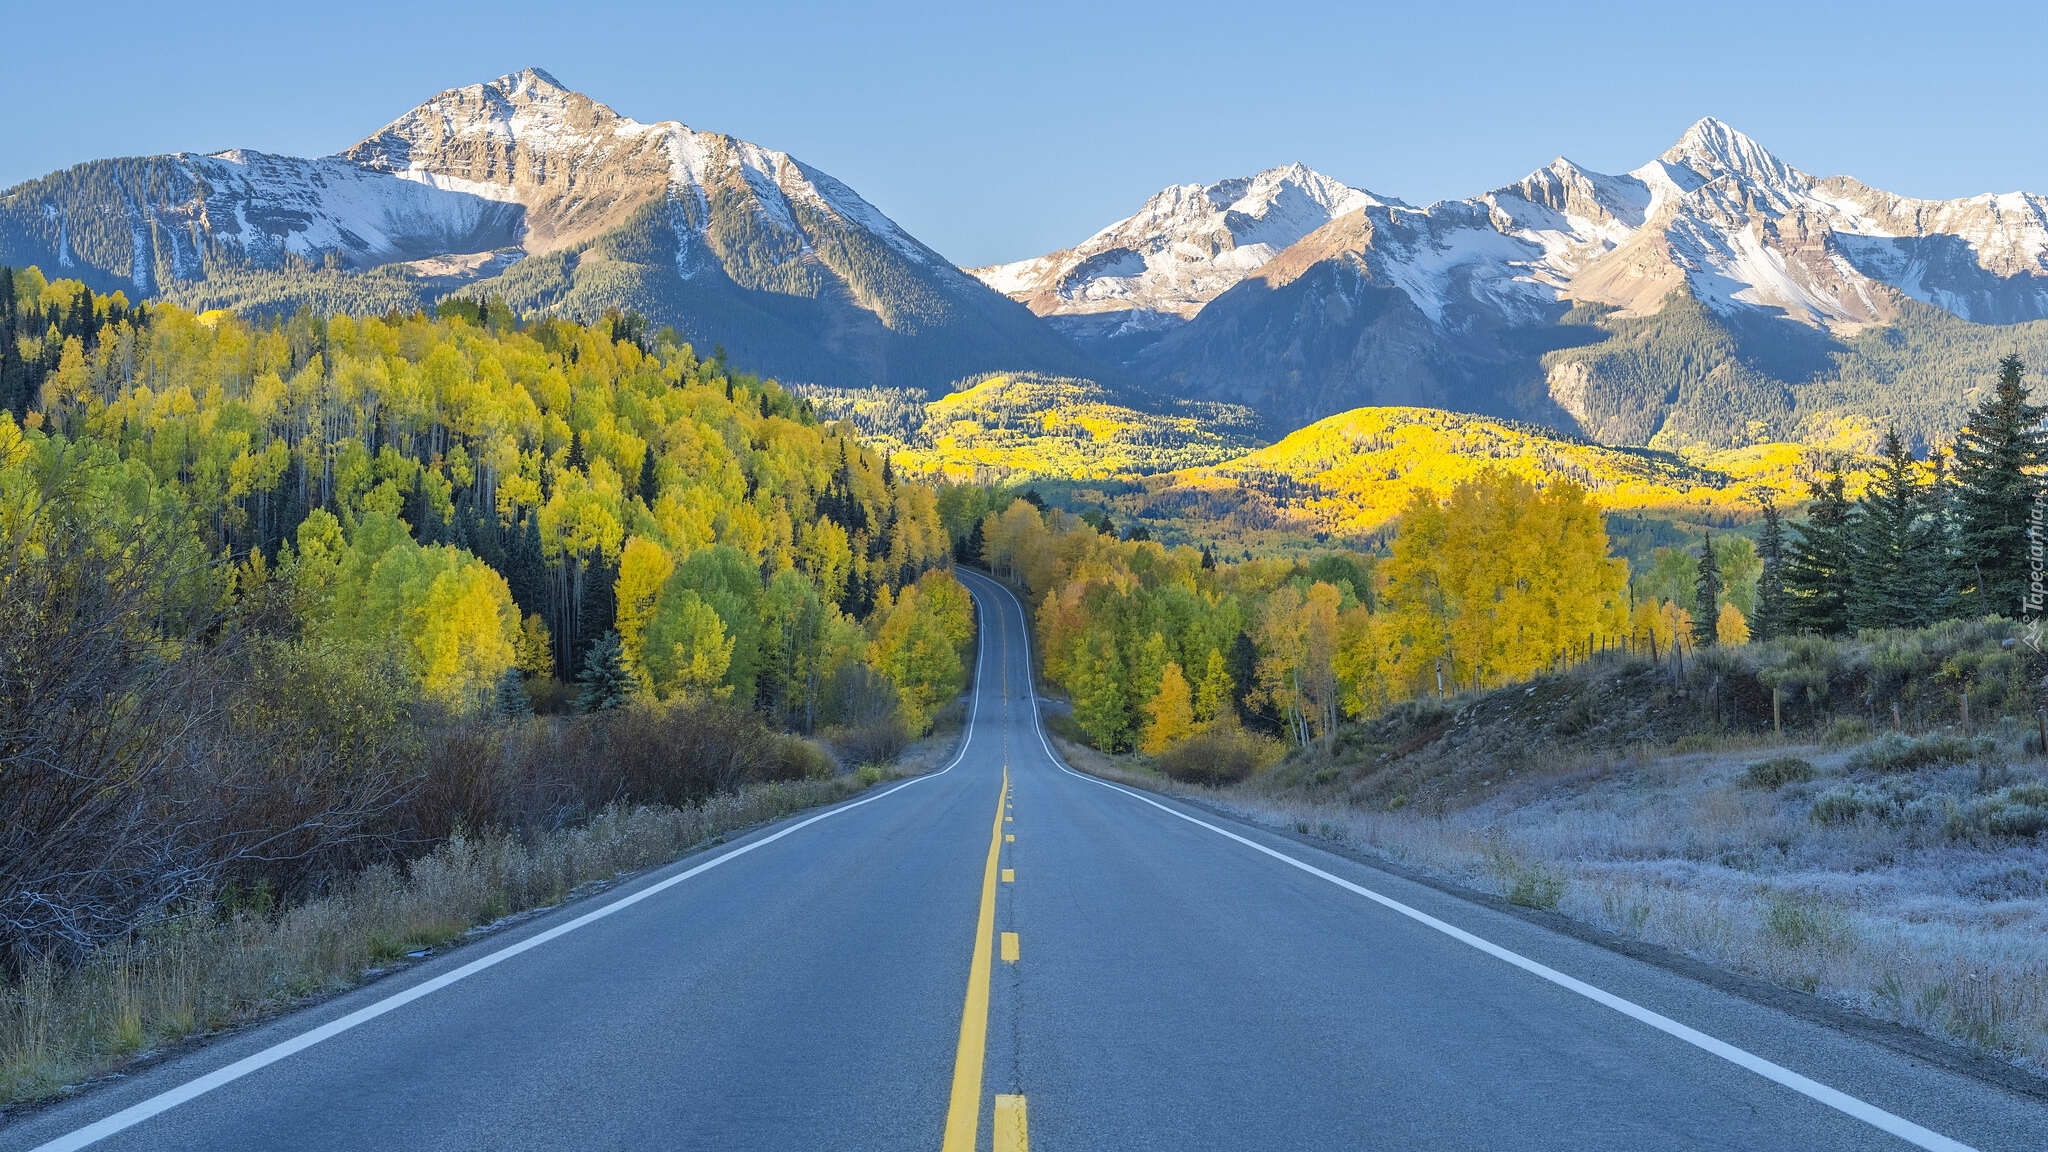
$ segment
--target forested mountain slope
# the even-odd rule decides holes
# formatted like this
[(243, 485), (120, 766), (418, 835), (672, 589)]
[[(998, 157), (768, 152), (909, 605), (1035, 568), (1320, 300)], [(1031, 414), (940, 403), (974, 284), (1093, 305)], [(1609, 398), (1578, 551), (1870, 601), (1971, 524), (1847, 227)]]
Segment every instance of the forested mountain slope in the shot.
[(887, 636), (920, 636), (919, 575), (950, 553), (933, 488), (898, 479), (845, 425), (823, 425), (789, 392), (697, 357), (686, 343), (611, 315), (590, 326), (552, 319), (520, 325), (505, 310), (450, 303), (441, 316), (294, 318), (256, 323), (164, 305), (139, 308), (33, 271), (0, 273), (0, 327), (17, 353), (0, 360), (10, 411), (0, 419), (0, 480), (7, 532), (37, 534), (44, 513), (98, 522), (118, 540), (125, 516), (143, 513), (181, 540), (200, 599), (276, 587), (297, 634), (395, 650), (423, 693), (458, 711), (487, 707), (512, 668), (544, 681), (576, 677), (608, 634), (616, 636), (619, 666), (654, 697), (707, 691), (768, 710), (779, 722), (808, 730), (837, 670), (863, 664), (898, 677), (906, 706), (929, 707)]

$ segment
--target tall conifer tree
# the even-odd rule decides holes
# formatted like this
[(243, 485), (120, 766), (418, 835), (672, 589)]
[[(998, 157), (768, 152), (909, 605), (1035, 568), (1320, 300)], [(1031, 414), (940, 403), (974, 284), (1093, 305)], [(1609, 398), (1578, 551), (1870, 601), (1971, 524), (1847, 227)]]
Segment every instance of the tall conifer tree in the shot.
[(1957, 556), (1956, 500), (1949, 455), (1938, 448), (1931, 452), (1927, 465), (1930, 480), (1921, 490), (1922, 515), (1917, 525), (1916, 564), (1918, 568), (1918, 591), (1923, 607), (1924, 619), (1931, 622), (1951, 618), (1959, 607)]
[(620, 638), (616, 632), (608, 632), (590, 646), (577, 678), (580, 689), (576, 702), (578, 710), (586, 713), (615, 710), (629, 703), (638, 687), (637, 680), (625, 665)]
[(1895, 430), (1886, 434), (1881, 451), (1882, 461), (1871, 484), (1858, 500), (1852, 526), (1850, 557), (1852, 581), (1848, 607), (1849, 624), (1856, 628), (1913, 628), (1928, 621), (1924, 599), (1926, 575), (1921, 569), (1927, 538), (1919, 523), (1925, 510), (1925, 497), (1914, 473), (1917, 467)]
[(1853, 507), (1845, 497), (1845, 479), (1838, 467), (1826, 477), (1809, 482), (1813, 502), (1807, 523), (1796, 526), (1789, 560), (1785, 567), (1786, 629), (1831, 636), (1845, 634), (1850, 626), (1848, 604), (1852, 579), (1852, 541)]
[(1752, 639), (1759, 641), (1768, 640), (1783, 634), (1786, 626), (1785, 569), (1786, 554), (1783, 518), (1774, 502), (1766, 499), (1762, 507), (1764, 525), (1759, 538), (1758, 550), (1762, 565), (1755, 592), (1754, 609), (1750, 624)]
[(2023, 381), (2025, 366), (2016, 353), (2000, 360), (1998, 380), (1991, 395), (1973, 413), (1954, 444), (1959, 569), (1962, 579), (1974, 590), (1969, 609), (1978, 613), (2020, 616), (2030, 574), (2028, 529), (2033, 508), (2042, 488), (2035, 469), (2048, 465), (2048, 434), (2041, 426), (2045, 408), (2030, 402)]
[(1698, 557), (1693, 624), (1695, 646), (1702, 648), (1711, 647), (1717, 643), (1717, 628), (1722, 582), (1718, 561), (1714, 554), (1710, 532), (1705, 539)]

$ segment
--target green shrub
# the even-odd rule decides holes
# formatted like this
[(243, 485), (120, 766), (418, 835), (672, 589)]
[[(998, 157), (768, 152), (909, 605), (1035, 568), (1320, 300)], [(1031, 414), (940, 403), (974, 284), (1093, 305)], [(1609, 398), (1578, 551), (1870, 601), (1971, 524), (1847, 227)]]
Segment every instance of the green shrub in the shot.
[(1919, 797), (1909, 790), (1892, 787), (1873, 788), (1860, 785), (1850, 784), (1831, 789), (1816, 798), (1810, 811), (1811, 821), (1822, 824), (1852, 824), (1865, 817), (1872, 817), (1883, 823), (1899, 823), (1904, 821), (1907, 806)]
[(1774, 758), (1747, 765), (1744, 781), (1747, 785), (1774, 791), (1789, 784), (1805, 782), (1815, 778), (1817, 770), (1809, 761), (1796, 757), (1787, 756)]
[(1838, 747), (1863, 742), (1871, 737), (1871, 728), (1867, 722), (1857, 717), (1835, 719), (1823, 734), (1823, 744), (1830, 747)]
[(1565, 878), (1537, 864), (1517, 868), (1507, 879), (1505, 898), (1509, 903), (1525, 907), (1553, 910), (1559, 905), (1567, 885)]
[(1913, 771), (1925, 767), (1968, 763), (1995, 755), (1995, 747), (1991, 741), (1979, 738), (1970, 739), (1944, 734), (1930, 734), (1915, 738), (1890, 735), (1851, 755), (1847, 765), (1853, 770), (1886, 773)]
[(1765, 913), (1763, 928), (1766, 936), (1787, 947), (1798, 948), (1836, 945), (1847, 933), (1848, 927), (1839, 912), (1828, 908), (1818, 908), (1786, 898), (1773, 896)]
[(1948, 835), (1960, 839), (1982, 836), (2013, 838), (2032, 838), (2048, 832), (2048, 786), (2038, 782), (2030, 782), (2005, 788), (1993, 794), (1980, 797), (1950, 813), (1944, 830)]

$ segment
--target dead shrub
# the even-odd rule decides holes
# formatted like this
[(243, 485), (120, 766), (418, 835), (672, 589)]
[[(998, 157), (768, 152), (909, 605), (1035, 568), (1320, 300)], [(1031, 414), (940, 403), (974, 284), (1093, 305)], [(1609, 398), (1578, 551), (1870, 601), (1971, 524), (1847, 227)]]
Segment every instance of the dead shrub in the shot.
[(1157, 764), (1169, 777), (1182, 782), (1216, 786), (1241, 781), (1279, 760), (1283, 750), (1276, 741), (1256, 735), (1238, 727), (1218, 725), (1200, 732), (1157, 756)]

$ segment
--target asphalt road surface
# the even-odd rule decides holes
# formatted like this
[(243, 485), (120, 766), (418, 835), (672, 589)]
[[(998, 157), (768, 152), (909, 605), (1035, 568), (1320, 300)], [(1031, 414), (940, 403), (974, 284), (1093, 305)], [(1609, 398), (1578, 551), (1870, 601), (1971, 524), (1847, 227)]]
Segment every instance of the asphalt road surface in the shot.
[(1148, 1149), (2048, 1149), (2048, 1105), (1292, 840), (1071, 772), (1056, 760), (1037, 726), (1022, 609), (1001, 586), (964, 572), (979, 607), (984, 639), (964, 747), (947, 769), (771, 826), (313, 1008), (205, 1047), (0, 1128), (0, 1150), (517, 1149)]

